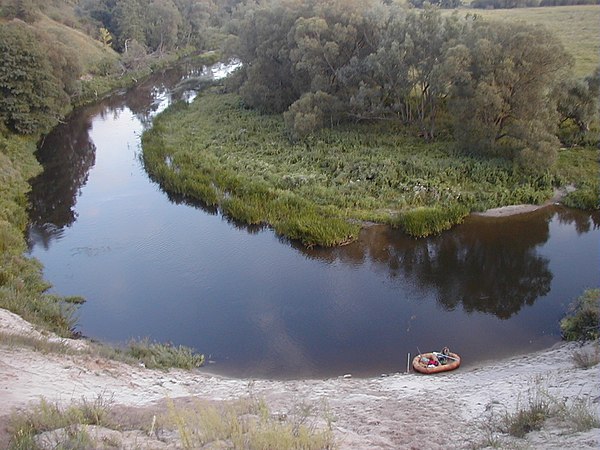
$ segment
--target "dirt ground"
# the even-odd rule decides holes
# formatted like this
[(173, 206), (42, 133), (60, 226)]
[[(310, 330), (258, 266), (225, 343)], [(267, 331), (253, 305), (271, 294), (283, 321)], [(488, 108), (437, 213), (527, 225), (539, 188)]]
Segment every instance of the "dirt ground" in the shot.
[[(82, 354), (69, 355), (39, 352), (0, 341), (0, 448), (5, 448), (8, 442), (6, 427), (11, 412), (25, 410), (42, 398), (62, 404), (101, 396), (111, 398), (113, 403), (122, 413), (123, 421), (134, 421), (132, 417), (151, 417), (153, 412), (163, 410), (165, 398), (184, 402), (191, 398), (209, 402), (221, 402), (240, 398), (251, 394), (263, 398), (273, 413), (285, 415), (300, 402), (326, 405), (333, 420), (333, 430), (336, 442), (341, 449), (356, 449), (479, 448), (486, 445), (486, 430), (493, 415), (513, 410), (527, 400), (527, 393), (535, 384), (543, 386), (553, 398), (568, 400), (579, 398), (591, 402), (597, 413), (600, 403), (600, 366), (587, 369), (576, 368), (571, 359), (572, 352), (583, 350), (576, 344), (561, 344), (540, 353), (491, 362), (475, 369), (462, 369), (437, 375), (401, 374), (368, 379), (344, 378), (283, 381), (269, 380), (231, 379), (202, 372), (170, 371), (157, 371)], [(500, 435), (501, 447), (557, 449), (571, 448), (586, 449), (600, 449), (600, 429), (579, 433), (567, 430), (559, 423), (548, 422), (541, 431), (529, 433), (523, 440)], [(26, 335), (38, 338), (60, 340), (54, 336), (40, 334), (31, 325), (12, 313), (0, 309), (0, 333)], [(159, 444), (165, 448), (177, 448), (177, 442), (144, 441), (139, 430), (135, 441), (137, 447), (154, 448)], [(62, 340), (67, 345), (81, 348), (86, 342)], [(598, 343), (593, 343), (582, 349), (592, 351)]]

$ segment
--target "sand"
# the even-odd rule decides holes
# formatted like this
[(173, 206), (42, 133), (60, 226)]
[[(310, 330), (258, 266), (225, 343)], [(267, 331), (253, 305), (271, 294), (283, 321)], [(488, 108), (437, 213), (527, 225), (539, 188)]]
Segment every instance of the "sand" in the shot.
[(563, 188), (554, 190), (553, 197), (540, 205), (530, 204), (511, 205), (497, 208), (488, 209), (487, 211), (471, 213), (476, 216), (499, 218), (497, 217), (506, 217), (533, 212), (551, 205), (559, 204), (565, 195), (575, 190), (575, 186), (569, 185)]
[[(598, 343), (588, 344), (582, 349), (575, 343), (563, 343), (537, 354), (490, 362), (477, 369), (462, 369), (437, 375), (404, 374), (362, 379), (350, 377), (290, 381), (235, 379), (212, 375), (204, 372), (170, 371), (157, 371), (82, 354), (70, 355), (40, 352), (7, 344), (6, 340), (0, 342), (0, 427), (6, 427), (8, 415), (13, 411), (23, 411), (43, 398), (63, 405), (84, 398), (92, 400), (99, 395), (112, 399), (113, 404), (131, 408), (152, 408), (165, 398), (174, 399), (195, 398), (213, 402), (232, 400), (252, 394), (264, 398), (273, 413), (284, 415), (301, 402), (327, 406), (334, 419), (333, 426), (336, 441), (341, 449), (479, 448), (486, 443), (486, 426), (492, 416), (515, 410), (518, 404), (526, 402), (528, 389), (537, 384), (543, 386), (556, 399), (587, 399), (597, 411), (600, 403), (599, 366), (588, 369), (576, 368), (570, 359), (573, 351), (591, 351)], [(600, 429), (577, 433), (569, 430), (559, 423), (548, 422), (541, 431), (529, 433), (523, 440), (500, 434), (501, 447), (516, 446), (520, 448), (561, 448), (596, 449), (600, 447)], [(21, 334), (38, 338), (60, 340), (54, 335), (40, 333), (19, 317), (0, 308), (0, 332), (7, 334)], [(61, 339), (65, 345), (81, 350), (86, 342)], [(137, 446), (144, 442), (138, 431), (135, 440)], [(3, 432), (0, 446), (6, 445), (7, 433)], [(159, 442), (149, 440), (143, 447), (152, 447)]]

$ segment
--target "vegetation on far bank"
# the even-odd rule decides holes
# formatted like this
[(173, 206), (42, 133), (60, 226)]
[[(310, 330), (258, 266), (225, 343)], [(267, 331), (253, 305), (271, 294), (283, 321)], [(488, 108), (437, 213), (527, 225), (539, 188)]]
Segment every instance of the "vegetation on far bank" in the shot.
[(573, 70), (576, 77), (584, 77), (591, 73), (598, 67), (600, 51), (600, 40), (596, 38), (600, 32), (600, 5), (594, 5), (567, 6), (527, 8), (497, 9), (493, 10), (487, 9), (459, 10), (463, 13), (476, 14), (488, 20), (521, 21), (545, 26), (561, 41), (567, 52), (575, 58)]
[[(417, 236), (439, 232), (461, 221), (469, 211), (518, 202), (538, 203), (550, 197), (554, 185), (575, 184), (578, 189), (564, 201), (569, 205), (582, 208), (598, 208), (597, 153), (591, 148), (569, 147), (595, 142), (595, 76), (561, 79), (570, 59), (548, 30), (517, 25), (495, 26), (477, 19), (445, 18), (435, 10), (409, 11), (396, 2), (262, 2), (177, 0), (89, 0), (78, 2), (0, 0), (0, 90), (0, 305), (66, 337), (76, 324), (76, 306), (81, 299), (49, 296), (39, 263), (24, 257), (28, 180), (41, 170), (34, 156), (37, 140), (75, 106), (91, 101), (118, 87), (128, 86), (190, 51), (225, 45), (246, 64), (235, 79), (242, 101), (232, 95), (203, 97), (208, 115), (222, 114), (222, 128), (202, 117), (190, 124), (202, 107), (196, 103), (189, 108), (190, 119), (182, 106), (159, 119), (160, 124), (144, 137), (147, 144), (158, 148), (145, 155), (147, 167), (165, 188), (219, 206), (229, 216), (250, 223), (271, 223), (278, 233), (311, 245), (338, 245), (356, 238), (361, 220), (387, 222)], [(532, 93), (515, 101), (505, 95), (515, 87), (514, 77), (539, 73), (526, 64), (513, 64), (525, 49), (550, 66), (523, 91)], [(468, 119), (471, 111), (485, 124), (485, 133), (474, 134), (474, 144), (491, 144), (491, 153), (456, 151), (457, 130), (476, 130), (479, 122)], [(558, 135), (567, 148), (558, 152), (558, 164), (548, 169), (555, 154), (557, 121), (561, 125)], [(490, 33), (504, 38), (500, 47), (485, 47), (485, 37)], [(542, 95), (548, 87), (539, 81), (560, 82), (550, 97)], [(538, 164), (545, 169), (532, 174), (518, 170), (524, 161), (534, 170)], [(264, 116), (247, 109), (285, 112), (285, 116)], [(505, 107), (521, 119), (515, 121), (501, 118)], [(179, 149), (168, 148), (186, 136)], [(169, 117), (181, 118), (182, 123), (173, 125)], [(479, 47), (487, 49), (488, 65)], [(483, 86), (485, 95), (471, 95)], [(461, 91), (458, 103), (451, 97)]]
[[(335, 245), (357, 236), (356, 220), (383, 222), (402, 227), (410, 234), (420, 236), (444, 230), (459, 222), (470, 212), (511, 204), (540, 203), (551, 198), (555, 184), (592, 185), (592, 194), (598, 190), (598, 182), (592, 161), (597, 157), (597, 150), (591, 147), (560, 150), (558, 163), (553, 171), (535, 175), (523, 173), (516, 165), (504, 159), (467, 155), (457, 151), (452, 141), (424, 142), (391, 123), (363, 124), (325, 129), (305, 140), (292, 143), (285, 137), (283, 117), (276, 115), (263, 115), (243, 108), (238, 96), (214, 90), (203, 94), (191, 105), (181, 103), (157, 117), (152, 128), (143, 135), (143, 157), (146, 169), (167, 191), (189, 196), (210, 205), (220, 207), (227, 216), (249, 223), (270, 223), (278, 233), (302, 240), (307, 245)], [(574, 167), (573, 160), (585, 161), (577, 171)]]
[[(219, 207), (229, 217), (250, 224), (270, 224), (278, 233), (310, 245), (338, 245), (355, 239), (359, 219), (390, 223), (417, 237), (441, 232), (458, 223), (471, 211), (520, 203), (540, 203), (552, 197), (553, 188), (574, 183), (580, 188), (565, 201), (573, 207), (598, 209), (599, 185), (593, 163), (582, 178), (574, 177), (564, 161), (580, 166), (580, 161), (592, 162), (598, 135), (598, 70), (581, 80), (569, 74), (572, 59), (550, 29), (518, 22), (482, 20), (480, 16), (445, 15), (434, 9), (412, 10), (374, 0), (365, 2), (281, 3), (268, 0), (236, 9), (228, 27), (233, 36), (228, 50), (244, 64), (226, 84), (237, 96), (204, 96), (188, 109), (181, 104), (157, 120), (143, 138), (145, 168), (168, 190)], [(559, 152), (561, 145), (570, 149)]]

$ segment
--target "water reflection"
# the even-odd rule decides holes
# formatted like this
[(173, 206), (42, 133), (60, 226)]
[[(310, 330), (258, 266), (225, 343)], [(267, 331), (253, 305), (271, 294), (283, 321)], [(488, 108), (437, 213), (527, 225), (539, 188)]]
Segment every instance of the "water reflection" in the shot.
[(538, 253), (537, 248), (549, 240), (549, 222), (556, 215), (561, 224), (574, 224), (578, 233), (585, 233), (600, 226), (599, 214), (590, 214), (566, 208), (551, 207), (536, 212), (509, 218), (493, 218), (471, 217), (462, 225), (439, 236), (416, 240), (383, 226), (372, 226), (364, 230), (359, 241), (349, 246), (335, 249), (298, 249), (310, 257), (331, 262), (338, 260), (347, 264), (360, 265), (368, 260), (391, 279), (409, 280), (421, 289), (436, 289), (437, 302), (450, 312), (460, 307), (468, 313), (477, 312), (493, 314), (501, 319), (507, 319), (518, 313), (524, 305), (531, 305), (550, 291), (553, 275), (549, 268), (549, 259)]
[(92, 114), (90, 110), (90, 114), (82, 115), (74, 115), (67, 122), (56, 127), (44, 140), (42, 148), (36, 156), (45, 169), (42, 173), (30, 181), (32, 188), (29, 197), (30, 208), (29, 213), (31, 228), (30, 238), (47, 248), (51, 240), (60, 234), (62, 229), (71, 225), (76, 219), (76, 213), (74, 207), (78, 194), (87, 181), (89, 171), (95, 162), (95, 145), (90, 139), (89, 132)]
[[(94, 166), (96, 157), (96, 147), (89, 136), (93, 120), (97, 118), (103, 120), (111, 116), (115, 122), (126, 109), (130, 110), (144, 128), (149, 127), (154, 116), (174, 101), (190, 98), (189, 90), (201, 88), (205, 85), (191, 84), (184, 93), (173, 88), (191, 77), (210, 77), (215, 72), (218, 76), (229, 73), (221, 63), (212, 68), (198, 68), (188, 63), (183, 63), (180, 67), (163, 71), (130, 89), (111, 96), (93, 105), (76, 110), (61, 124), (45, 137), (36, 154), (38, 161), (44, 166), (44, 172), (29, 181), (32, 187), (29, 197), (30, 211), (29, 209), (30, 224), (29, 235), (30, 245), (39, 244), (47, 249), (51, 240), (61, 236), (64, 228), (71, 226), (76, 219), (75, 205), (82, 188), (86, 185), (90, 169)], [(176, 203), (184, 201), (181, 197), (169, 196)], [(203, 206), (194, 202), (193, 206)], [(208, 213), (212, 208), (205, 208)]]

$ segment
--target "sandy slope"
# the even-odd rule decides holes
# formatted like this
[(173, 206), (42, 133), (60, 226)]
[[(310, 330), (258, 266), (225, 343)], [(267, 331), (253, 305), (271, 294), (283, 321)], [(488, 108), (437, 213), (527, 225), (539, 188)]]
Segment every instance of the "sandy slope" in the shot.
[[(468, 448), (484, 440), (482, 429), (491, 414), (514, 410), (518, 402), (527, 401), (527, 392), (538, 376), (551, 395), (560, 399), (589, 398), (597, 410), (600, 403), (600, 367), (584, 370), (575, 368), (569, 357), (577, 347), (573, 344), (562, 344), (539, 354), (492, 362), (478, 369), (456, 371), (435, 376), (412, 374), (398, 374), (387, 377), (365, 379), (345, 378), (285, 381), (255, 380), (251, 383), (253, 394), (264, 398), (272, 411), (284, 414), (300, 402), (326, 403), (335, 420), (334, 431), (340, 448), (365, 449)], [(224, 378), (203, 373), (178, 371), (159, 372), (84, 355), (45, 354), (22, 348), (12, 348), (0, 342), (0, 426), (5, 426), (7, 414), (14, 409), (23, 409), (42, 398), (63, 403), (101, 395), (112, 398), (116, 405), (148, 408), (163, 398), (195, 397), (214, 402), (248, 396), (250, 380)], [(525, 440), (502, 438), (503, 445), (534, 448), (600, 448), (600, 428), (584, 433), (573, 433), (551, 422), (542, 431), (529, 434)], [(0, 331), (6, 333), (34, 334), (38, 332), (16, 315), (0, 309)], [(79, 342), (64, 341), (69, 345), (81, 346)]]

